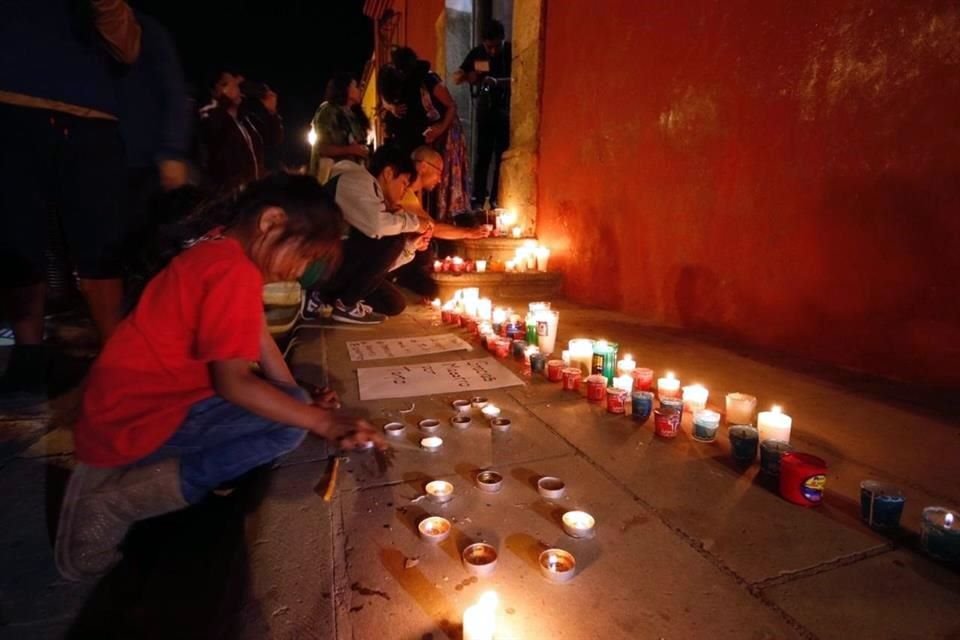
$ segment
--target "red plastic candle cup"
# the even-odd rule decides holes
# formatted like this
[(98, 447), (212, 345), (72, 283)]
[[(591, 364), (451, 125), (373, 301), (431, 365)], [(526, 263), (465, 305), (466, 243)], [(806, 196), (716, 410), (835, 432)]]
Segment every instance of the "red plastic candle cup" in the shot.
[(563, 360), (551, 360), (547, 362), (546, 371), (547, 379), (552, 382), (561, 382), (563, 378), (563, 374), (564, 364)]
[(468, 318), (465, 322), (465, 327), (468, 332), (473, 334), (477, 333), (478, 324), (475, 318)]
[(606, 394), (607, 384), (607, 380), (605, 376), (594, 374), (586, 378), (587, 396), (588, 401), (594, 403), (603, 403)]
[(579, 392), (582, 378), (582, 373), (580, 369), (576, 367), (569, 367), (562, 369), (562, 388), (566, 391), (570, 391)]
[(669, 438), (675, 438), (679, 430), (681, 421), (679, 412), (674, 409), (666, 407), (654, 410), (655, 426), (655, 434), (660, 437)]
[(607, 410), (609, 413), (623, 415), (625, 414), (625, 409), (627, 401), (627, 392), (622, 389), (615, 387), (607, 387), (606, 392)]
[(827, 464), (823, 459), (809, 454), (796, 452), (789, 452), (782, 455), (780, 461), (780, 490), (781, 496), (792, 503), (808, 507), (821, 505), (826, 479)]
[(441, 318), (442, 322), (446, 324), (451, 324), (452, 320), (453, 313), (448, 310), (441, 310)]
[(654, 370), (647, 368), (635, 368), (631, 374), (633, 381), (633, 391), (648, 391), (653, 388)]
[(494, 352), (495, 356), (499, 358), (505, 358), (509, 355), (512, 341), (506, 338), (500, 338), (495, 341)]

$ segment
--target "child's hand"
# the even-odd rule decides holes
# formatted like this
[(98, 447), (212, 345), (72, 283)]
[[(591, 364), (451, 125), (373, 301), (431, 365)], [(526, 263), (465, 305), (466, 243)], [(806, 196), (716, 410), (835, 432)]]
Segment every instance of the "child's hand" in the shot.
[(353, 425), (353, 430), (340, 440), (341, 447), (345, 449), (351, 449), (362, 448), (372, 442), (374, 446), (381, 450), (386, 450), (388, 447), (383, 435), (376, 430), (370, 423), (362, 419), (357, 419)]
[(337, 393), (328, 387), (327, 388), (310, 390), (314, 406), (324, 409), (333, 410), (340, 409), (342, 405)]

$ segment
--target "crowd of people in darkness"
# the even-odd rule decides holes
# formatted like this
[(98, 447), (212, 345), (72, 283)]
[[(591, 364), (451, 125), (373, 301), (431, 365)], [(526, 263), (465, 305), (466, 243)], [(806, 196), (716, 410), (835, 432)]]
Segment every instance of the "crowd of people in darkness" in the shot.
[(457, 213), (496, 203), (500, 153), (506, 148), (510, 56), (501, 25), (493, 23), (454, 77), (470, 84), (478, 103), (478, 159), (471, 192), (465, 131), (455, 102), (440, 76), (410, 48), (397, 47), (379, 73), (377, 114), (387, 137), (376, 149), (356, 76), (334, 73), (311, 123), (315, 140), (308, 165), (292, 169), (283, 163), (284, 126), (277, 93), (265, 83), (224, 67), (210, 77), (207, 97), (191, 101), (173, 39), (160, 23), (119, 0), (8, 0), (0, 5), (0, 208), (5, 232), (0, 235), (3, 310), (15, 342), (0, 388), (3, 393), (35, 393), (47, 390), (57, 355), (44, 339), (50, 238), (62, 236), (65, 254), (103, 346), (83, 382), (83, 398), (74, 430), (76, 463), (61, 510), (55, 546), (56, 563), (64, 577), (79, 579), (102, 575), (120, 559), (120, 545), (133, 522), (195, 504), (225, 483), (296, 448), (308, 432), (349, 447), (385, 444), (369, 423), (342, 413), (337, 395), (326, 389), (303, 390), (291, 373), (265, 323), (262, 292), (265, 283), (299, 280), (305, 290), (299, 314), (302, 321), (378, 324), (403, 311), (412, 292), (418, 299), (433, 299), (437, 287), (430, 275), (434, 241), (485, 237), (485, 226), (456, 224)]

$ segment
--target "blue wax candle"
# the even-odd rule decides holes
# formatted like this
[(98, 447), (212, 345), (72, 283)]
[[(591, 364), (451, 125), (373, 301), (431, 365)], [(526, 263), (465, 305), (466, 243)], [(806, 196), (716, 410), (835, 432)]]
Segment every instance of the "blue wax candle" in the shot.
[(735, 425), (730, 427), (728, 433), (731, 445), (732, 456), (736, 462), (743, 464), (751, 464), (756, 458), (759, 439), (759, 433), (757, 429), (748, 425)]
[(765, 440), (760, 446), (760, 452), (761, 470), (770, 475), (779, 475), (780, 469), (780, 459), (783, 454), (793, 450), (789, 443), (775, 440)]
[(707, 409), (695, 411), (693, 419), (693, 438), (702, 442), (713, 442), (719, 429), (720, 417), (720, 413)]
[(541, 353), (534, 353), (529, 356), (531, 371), (533, 373), (543, 373), (546, 365), (546, 356)]
[(681, 398), (676, 398), (664, 397), (660, 399), (660, 407), (675, 410), (679, 416), (679, 420), (682, 421), (684, 405)]
[(860, 484), (861, 518), (872, 528), (880, 530), (898, 528), (906, 499), (898, 487), (888, 484), (867, 479)]
[(631, 401), (632, 415), (633, 419), (644, 423), (652, 413), (655, 395), (651, 392), (643, 391), (634, 391), (631, 396)]
[(922, 513), (921, 532), (921, 543), (924, 549), (932, 556), (948, 562), (960, 563), (960, 514), (945, 508), (933, 506), (925, 508)]
[(516, 339), (512, 341), (512, 348), (511, 352), (514, 357), (522, 360), (525, 356), (525, 351), (528, 345), (525, 340), (520, 340)]

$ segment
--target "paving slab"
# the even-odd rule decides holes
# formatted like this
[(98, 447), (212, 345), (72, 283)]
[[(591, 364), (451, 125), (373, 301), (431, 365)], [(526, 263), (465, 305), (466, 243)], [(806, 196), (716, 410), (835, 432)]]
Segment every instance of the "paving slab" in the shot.
[[(487, 494), (473, 488), (467, 466), (448, 478), (455, 486), (455, 498), (445, 506), (409, 500), (418, 490), (414, 482), (341, 494), (347, 540), (347, 603), (351, 633), (342, 637), (373, 638), (385, 636), (406, 640), (459, 638), (462, 612), (488, 590), (495, 590), (500, 598), (497, 637), (554, 639), (700, 637), (723, 638), (787, 638), (802, 637), (774, 610), (759, 601), (731, 576), (716, 567), (582, 458), (570, 456), (498, 468), (506, 479), (501, 493)], [(548, 547), (562, 547), (576, 555), (580, 572), (564, 586), (550, 583), (540, 576), (535, 562), (539, 552)], [(483, 578), (470, 577), (461, 565), (460, 552), (468, 543), (484, 540), (498, 548), (500, 556), (494, 575)], [(578, 541), (563, 534), (559, 515), (571, 508), (587, 509), (598, 521), (596, 538)], [(427, 515), (441, 515), (453, 522), (452, 536), (435, 547), (419, 540), (415, 525)], [(567, 498), (546, 502), (536, 494), (533, 481), (541, 475), (561, 475), (569, 485)]]
[(246, 520), (245, 530), (247, 581), (238, 609), (233, 616), (234, 638), (257, 640), (264, 638), (299, 640), (335, 638), (334, 591), (334, 532), (332, 507), (317, 492), (326, 471), (325, 465), (305, 463), (273, 470), (261, 490), (263, 494)]
[(820, 638), (871, 638), (879, 640), (927, 640), (935, 638), (951, 639), (960, 638), (960, 576), (907, 551), (897, 551), (864, 560), (857, 563), (764, 589), (764, 596), (800, 621)]
[(654, 436), (651, 419), (644, 426), (621, 416), (616, 416), (577, 397), (566, 398), (558, 391), (560, 402), (534, 405), (528, 408), (657, 511), (664, 520), (692, 538), (750, 583), (786, 572), (798, 570), (848, 555), (859, 553), (887, 544), (841, 513), (839, 522), (829, 504), (809, 510), (785, 502), (759, 474), (756, 465), (744, 471), (731, 464), (727, 445), (722, 441), (712, 444), (697, 443), (690, 437), (688, 417), (684, 419), (684, 432), (672, 441)]

